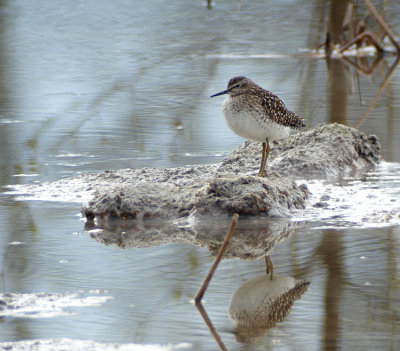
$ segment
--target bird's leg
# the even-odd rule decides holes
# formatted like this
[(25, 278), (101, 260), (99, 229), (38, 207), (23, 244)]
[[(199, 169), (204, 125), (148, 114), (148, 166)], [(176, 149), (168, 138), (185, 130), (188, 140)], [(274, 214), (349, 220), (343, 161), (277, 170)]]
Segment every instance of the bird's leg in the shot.
[(258, 176), (264, 177), (262, 176), (264, 176), (267, 159), (270, 151), (270, 148), (268, 138), (265, 140), (267, 141), (262, 143), (263, 150), (262, 153), (262, 157), (261, 161), (260, 170)]
[(263, 168), (264, 160), (265, 156), (266, 144), (264, 141), (262, 144), (262, 156), (261, 160), (260, 169), (258, 175), (259, 176), (263, 176)]
[(268, 254), (266, 257), (265, 255), (266, 269), (266, 273), (267, 275), (270, 274), (270, 280), (273, 280), (273, 265), (271, 260)]

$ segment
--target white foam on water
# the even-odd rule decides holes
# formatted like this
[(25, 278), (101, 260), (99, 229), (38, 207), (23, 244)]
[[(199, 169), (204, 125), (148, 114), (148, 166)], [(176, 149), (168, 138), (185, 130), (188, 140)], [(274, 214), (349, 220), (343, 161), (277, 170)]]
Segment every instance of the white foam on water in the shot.
[(99, 306), (105, 303), (114, 297), (108, 296), (81, 296), (76, 293), (71, 294), (51, 293), (24, 293), (20, 294), (14, 293), (9, 294), (0, 294), (0, 300), (5, 302), (5, 305), (1, 305), (0, 314), (1, 317), (30, 318), (44, 318), (73, 315), (78, 313), (65, 310), (71, 307), (82, 307)]
[(38, 339), (10, 342), (0, 342), (0, 349), (12, 349), (14, 351), (48, 351), (46, 350), (62, 351), (66, 350), (73, 351), (83, 350), (88, 351), (111, 351), (115, 350), (122, 351), (129, 351), (133, 350), (138, 351), (174, 351), (191, 349), (192, 345), (188, 343), (168, 344), (164, 345), (158, 344), (136, 344), (130, 343), (126, 344), (112, 343), (104, 343), (88, 340), (79, 340), (64, 338), (55, 338), (51, 339)]
[(298, 184), (305, 183), (311, 192), (311, 196), (306, 209), (295, 214), (296, 220), (305, 221), (316, 221), (326, 223), (322, 226), (318, 227), (314, 227), (314, 229), (322, 229), (344, 227), (360, 228), (381, 227), (396, 225), (400, 225), (400, 164), (382, 162), (382, 164), (373, 171), (369, 172), (361, 178), (344, 178), (340, 184), (333, 184), (326, 181), (319, 180), (305, 181), (297, 181)]

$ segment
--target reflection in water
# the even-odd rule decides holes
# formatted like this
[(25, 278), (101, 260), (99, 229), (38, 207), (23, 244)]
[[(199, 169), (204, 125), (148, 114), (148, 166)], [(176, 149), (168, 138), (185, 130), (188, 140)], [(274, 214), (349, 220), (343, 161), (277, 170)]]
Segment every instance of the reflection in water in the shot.
[(351, 80), (350, 75), (348, 69), (344, 63), (340, 60), (333, 60), (327, 59), (327, 65), (329, 76), (328, 82), (329, 84), (329, 117), (331, 123), (340, 123), (346, 125), (347, 107), (347, 99), (350, 88)]
[[(273, 55), (292, 54), (301, 47), (314, 48), (322, 39), (326, 1), (304, 2), (281, 2), (265, 11), (265, 1), (244, 2), (241, 11), (235, 11), (237, 3), (220, 1), (212, 12), (199, 7), (199, 2), (170, 2), (159, 12), (159, 2), (140, 3), (136, 1), (85, 1), (72, 9), (69, 2), (55, 2), (9, 1), (2, 6), (0, 74), (1, 115), (0, 142), (0, 183), (4, 185), (30, 181), (14, 175), (30, 174), (41, 182), (83, 172), (126, 167), (173, 166), (216, 162), (240, 142), (225, 131), (219, 104), (212, 105), (207, 98), (213, 87), (238, 71), (260, 77), (288, 97), (289, 105), (302, 104), (312, 125), (328, 122), (325, 88), (327, 78), (324, 61), (302, 58), (257, 58), (250, 56), (265, 51)], [(170, 286), (171, 277), (180, 277), (190, 294), (198, 285), (190, 286), (186, 277), (194, 277), (196, 272), (171, 249), (157, 247), (150, 253), (163, 260), (161, 273), (157, 276), (141, 250), (137, 257), (128, 251), (110, 250), (87, 240), (86, 236), (71, 236), (80, 229), (68, 222), (65, 209), (59, 215), (52, 204), (2, 200), (1, 217), (2, 221), (0, 277), (3, 291), (51, 291), (87, 289), (100, 286), (114, 288), (115, 302), (96, 312), (47, 323), (9, 320), (1, 324), (0, 333), (4, 339), (28, 339), (59, 336), (63, 332), (74, 338), (121, 341), (134, 337), (132, 331), (137, 329), (147, 344), (159, 340), (172, 343), (183, 337), (205, 349), (212, 349), (197, 332), (184, 332), (181, 323), (191, 324), (190, 305), (174, 322), (170, 311), (184, 307), (183, 300), (160, 298), (156, 318), (146, 320), (148, 325), (138, 327), (151, 308), (149, 296)], [(399, 229), (395, 227), (385, 250), (378, 250), (385, 240), (360, 229), (358, 238), (365, 238), (364, 247), (356, 245), (351, 252), (341, 252), (341, 246), (357, 241), (352, 230), (346, 229), (339, 238), (327, 240), (313, 219), (314, 233), (299, 237), (298, 248), (279, 257), (286, 262), (294, 261), (301, 266), (313, 258), (312, 251), (321, 235), (325, 238), (319, 252), (326, 264), (328, 279), (312, 264), (309, 270), (315, 290), (304, 297), (313, 296), (308, 323), (296, 322), (289, 331), (301, 332), (307, 345), (325, 334), (325, 347), (352, 349), (359, 347), (359, 336), (371, 332), (377, 349), (398, 349), (398, 293)], [(174, 242), (188, 242), (200, 246), (206, 245), (213, 254), (220, 246), (226, 227), (212, 224), (205, 230), (182, 225), (168, 228), (164, 223), (114, 224), (116, 232), (110, 233), (100, 225), (92, 228), (90, 235), (97, 240), (120, 247), (149, 247)], [(395, 118), (398, 114), (398, 75), (394, 74), (380, 87), (392, 87), (393, 93), (363, 126), (365, 132), (378, 134), (383, 143), (383, 155), (388, 160), (399, 161), (398, 129)], [(267, 255), (279, 240), (288, 237), (293, 227), (282, 222), (264, 225), (246, 225), (242, 221), (234, 237), (237, 255), (243, 258), (257, 258)], [(366, 272), (379, 278), (371, 293), (354, 296), (350, 284), (343, 284), (344, 268), (354, 272), (351, 282), (363, 288)], [(347, 62), (375, 75), (371, 81), (379, 81), (375, 73), (390, 66), (389, 73), (396, 68), (388, 62), (393, 58), (386, 56), (379, 63), (374, 61), (368, 69), (368, 58)], [(347, 116), (335, 116), (352, 124), (359, 120), (365, 109), (348, 96)], [(377, 87), (366, 80), (361, 82), (364, 97), (374, 96)], [(391, 174), (383, 172), (377, 175), (386, 179), (377, 186), (391, 188), (396, 186)], [(225, 275), (224, 289), (236, 284), (236, 271)], [(389, 1), (388, 17), (398, 18), (398, 5)], [(315, 319), (325, 314), (321, 333), (313, 328)], [(54, 261), (66, 255), (73, 260), (59, 268)], [(137, 313), (133, 317), (126, 305), (137, 301)], [(364, 264), (353, 264), (367, 253), (377, 261), (363, 260)], [(345, 80), (346, 68), (337, 64), (340, 78)], [(323, 311), (318, 304), (318, 296), (326, 296)], [(339, 221), (329, 224), (341, 229), (346, 221)], [(28, 244), (10, 247), (9, 243), (17, 240)], [(399, 23), (391, 20), (392, 28), (399, 33)], [(322, 107), (318, 112), (312, 107), (317, 100)], [(142, 269), (119, 269), (133, 266), (135, 261)], [(222, 295), (217, 291), (209, 301), (214, 301)], [(331, 96), (331, 103), (341, 103), (340, 99)], [(287, 349), (294, 348), (289, 336)], [(304, 68), (309, 72), (302, 82)], [(186, 265), (185, 276), (179, 270)], [(258, 25), (249, 29), (249, 22)], [(179, 269), (172, 265), (179, 260)], [(161, 234), (164, 225), (167, 233)]]
[[(350, 48), (356, 47), (357, 54), (364, 53), (358, 51), (366, 46), (373, 46), (377, 54), (382, 54), (386, 52), (391, 53), (395, 52), (400, 53), (400, 46), (390, 28), (384, 19), (384, 15), (380, 15), (370, 0), (364, 0), (365, 5), (365, 9), (360, 9), (358, 5), (354, 5), (353, 1), (347, 0), (330, 1), (330, 11), (329, 15), (325, 46), (326, 55), (329, 56), (334, 52), (340, 55), (346, 52)], [(385, 40), (383, 40), (388, 38), (393, 48), (387, 48)], [(365, 17), (360, 19), (358, 13), (367, 13)], [(382, 11), (384, 14), (386, 5), (384, 5)], [(375, 21), (367, 20), (373, 17)]]
[[(284, 319), (288, 314), (294, 301), (300, 298), (302, 294), (306, 291), (310, 282), (306, 280), (297, 281), (291, 277), (284, 277), (277, 275), (273, 276), (273, 266), (269, 255), (265, 256), (266, 268), (267, 273), (247, 281), (237, 288), (232, 296), (229, 308), (229, 312), (230, 318), (235, 322), (235, 334), (238, 341), (244, 343), (254, 343), (264, 335), (265, 331)], [(223, 243), (220, 247), (217, 255), (211, 267), (195, 297), (195, 303), (208, 328), (222, 351), (227, 350), (224, 344), (207, 313), (202, 304), (202, 298), (221, 259), (224, 255), (237, 225), (238, 218), (238, 214), (234, 214)]]
[(215, 340), (222, 351), (226, 351), (227, 349), (220, 336), (214, 326), (205, 309), (202, 303), (201, 302), (196, 304), (196, 306), (199, 312), (210, 331)]
[[(270, 254), (276, 245), (288, 239), (300, 228), (307, 224), (304, 222), (293, 222), (286, 218), (272, 218), (264, 220), (260, 219), (242, 218), (237, 227), (234, 235), (224, 257), (227, 258), (239, 258), (245, 260), (262, 258)], [(209, 243), (207, 246), (211, 253), (215, 256), (222, 242), (222, 238), (217, 240), (209, 240), (212, 235), (213, 231), (210, 232), (210, 228), (203, 228), (195, 237), (203, 243)]]
[(324, 233), (321, 244), (318, 248), (318, 252), (321, 257), (322, 262), (325, 264), (327, 272), (325, 294), (325, 318), (323, 326), (324, 348), (326, 350), (338, 350), (340, 347), (340, 332), (341, 328), (340, 319), (340, 305), (345, 277), (344, 274), (343, 249), (342, 237), (341, 232), (326, 230)]
[[(353, 60), (348, 57), (344, 57), (332, 59), (327, 56), (327, 62), (329, 90), (329, 119), (331, 123), (338, 122), (336, 123), (347, 124), (347, 116), (348, 96), (349, 92), (353, 91), (351, 72), (349, 68), (353, 67), (356, 74), (360, 73), (368, 77), (373, 78), (374, 73), (380, 68), (384, 72), (388, 64), (387, 60), (380, 56), (376, 56), (372, 60), (366, 57), (355, 57)], [(392, 63), (384, 75), (383, 80), (365, 112), (355, 125), (356, 128), (361, 124), (375, 106), (377, 101), (381, 94), (387, 87), (391, 79), (392, 75), (400, 60), (399, 55)]]
[(266, 257), (265, 255), (266, 270), (266, 274), (269, 275), (271, 281), (272, 279), (273, 281), (273, 265), (271, 259), (269, 255), (267, 255)]
[[(119, 221), (121, 220), (97, 220), (93, 222), (85, 222), (85, 231), (89, 232), (90, 237), (106, 245), (115, 245), (122, 248), (137, 247), (152, 247), (175, 242), (182, 242), (208, 248), (212, 255), (216, 256), (223, 241), (226, 230), (230, 223), (229, 218), (201, 220), (192, 222), (190, 218), (181, 222), (152, 219)], [(305, 222), (292, 222), (286, 218), (243, 218), (239, 222), (225, 254), (224, 258), (256, 259), (265, 257), (270, 254), (276, 244), (288, 239), (291, 235), (306, 224)]]
[(292, 277), (286, 277), (275, 274), (272, 281), (268, 275), (263, 274), (248, 280), (237, 288), (234, 292), (232, 296), (229, 308), (229, 314), (235, 325), (235, 334), (238, 341), (245, 343), (254, 343), (264, 335), (267, 329), (274, 327), (277, 323), (282, 321), (289, 314), (292, 304), (305, 293), (310, 283), (308, 280), (296, 280)]
[(227, 248), (237, 225), (239, 214), (235, 213), (232, 218), (232, 220), (224, 239), (224, 241), (221, 246), (215, 259), (214, 260), (213, 264), (210, 269), (202, 284), (195, 297), (196, 306), (200, 305), (203, 296), (211, 280), (213, 275), (226, 251)]
[[(387, 86), (400, 58), (400, 46), (395, 39), (390, 27), (369, 0), (364, 0), (365, 12), (369, 14), (360, 20), (358, 14), (363, 12), (352, 1), (347, 0), (331, 1), (325, 45), (325, 50), (328, 74), (329, 94), (329, 121), (347, 124), (348, 93), (352, 90), (352, 79), (349, 68), (354, 67), (356, 74), (362, 73), (370, 78), (379, 66), (385, 71), (385, 65), (390, 67), (385, 75), (382, 83), (366, 111), (356, 124), (357, 128), (373, 108), (382, 92)], [(385, 61), (383, 53), (397, 54), (393, 64), (389, 66)], [(373, 18), (375, 21), (367, 21), (368, 17)], [(384, 6), (382, 12), (386, 11)], [(391, 43), (392, 47), (386, 45)]]
[[(283, 321), (289, 313), (294, 302), (299, 299), (307, 291), (310, 281), (306, 280), (297, 280), (292, 277), (287, 277), (275, 275), (273, 280), (266, 274), (261, 275), (248, 280), (239, 286), (232, 295), (229, 307), (229, 315), (235, 325), (234, 333), (238, 342), (249, 344), (256, 343), (265, 334), (267, 330), (273, 327), (279, 322)], [(221, 350), (227, 350), (225, 345), (213, 324), (201, 302), (195, 304), (206, 324)]]
[(92, 238), (106, 245), (112, 244), (122, 248), (154, 246), (171, 242), (179, 241), (208, 247), (211, 253), (218, 255), (195, 298), (196, 306), (221, 350), (226, 350), (225, 346), (202, 305), (201, 300), (216, 269), (221, 258), (236, 257), (243, 259), (250, 259), (265, 257), (266, 263), (266, 274), (249, 280), (243, 284), (234, 292), (229, 309), (229, 314), (236, 326), (235, 331), (238, 341), (248, 343), (254, 342), (264, 335), (265, 331), (284, 319), (288, 314), (293, 303), (306, 291), (309, 284), (307, 280), (298, 281), (291, 277), (284, 277), (277, 275), (273, 275), (273, 267), (269, 255), (276, 244), (287, 239), (300, 227), (305, 224), (291, 222), (287, 219), (244, 219), (237, 223), (237, 215), (235, 215), (223, 240), (220, 236), (230, 222), (220, 219), (216, 222), (204, 221), (191, 223), (185, 219), (185, 225), (179, 225), (175, 222), (148, 220), (139, 221), (135, 220), (126, 221), (110, 220), (85, 223), (85, 230), (89, 231)]
[[(375, 106), (376, 103), (381, 94), (387, 87), (391, 79), (392, 75), (400, 60), (400, 56), (397, 56), (396, 60), (395, 60), (386, 73), (384, 77), (384, 79), (379, 88), (375, 96), (372, 100), (370, 104), (367, 109), (359, 120), (354, 127), (358, 127)], [(377, 60), (371, 65), (371, 69), (367, 66), (366, 72), (370, 72), (368, 71), (374, 72), (378, 66), (379, 61), (381, 60)], [(382, 62), (381, 68), (384, 70), (386, 65), (387, 65), (386, 62)], [(364, 72), (365, 67), (360, 67), (361, 71)]]

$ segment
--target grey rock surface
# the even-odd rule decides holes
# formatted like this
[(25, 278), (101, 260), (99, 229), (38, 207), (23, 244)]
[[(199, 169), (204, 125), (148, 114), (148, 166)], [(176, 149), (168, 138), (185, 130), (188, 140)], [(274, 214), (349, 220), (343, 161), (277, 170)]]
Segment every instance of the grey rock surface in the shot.
[(190, 168), (150, 169), (107, 171), (96, 178), (96, 195), (82, 207), (82, 213), (88, 220), (109, 218), (132, 219), (155, 218), (180, 218), (188, 216), (194, 212), (199, 215), (216, 216), (227, 214), (238, 213), (242, 216), (289, 216), (291, 209), (304, 209), (309, 193), (306, 185), (296, 183), (293, 179), (303, 179), (318, 178), (333, 179), (376, 166), (380, 159), (380, 145), (376, 137), (366, 135), (356, 129), (336, 124), (318, 126), (305, 132), (301, 132), (274, 144), (267, 165), (268, 170), (265, 178), (256, 176), (260, 162), (261, 152), (261, 144), (247, 141), (239, 146), (218, 165), (199, 166)]
[[(216, 216), (223, 214), (257, 215), (261, 214), (283, 216), (287, 215), (292, 208), (304, 208), (308, 192), (307, 187), (303, 185), (299, 186), (292, 180), (286, 180), (274, 174), (270, 174), (268, 178), (261, 178), (256, 176), (217, 172), (203, 177), (196, 175), (188, 182), (185, 178), (183, 182), (170, 179), (159, 182), (150, 179), (143, 182), (136, 177), (136, 172), (130, 175), (135, 180), (105, 192), (98, 192), (94, 199), (82, 208), (83, 214), (89, 219), (106, 216), (125, 219), (148, 218), (173, 218), (187, 216), (194, 210), (200, 215)], [(187, 172), (187, 169), (174, 170), (178, 172)]]
[[(368, 136), (356, 129), (338, 124), (331, 124), (327, 125), (321, 125), (309, 130), (295, 134), (286, 139), (275, 142), (270, 153), (267, 164), (269, 170), (283, 177), (288, 177), (296, 179), (303, 179), (320, 178), (332, 180), (359, 172), (363, 172), (376, 166), (380, 161), (380, 143), (375, 135)], [(228, 171), (236, 173), (240, 173), (246, 170), (254, 173), (258, 170), (261, 154), (261, 145), (257, 143), (246, 141), (222, 161), (218, 171)]]

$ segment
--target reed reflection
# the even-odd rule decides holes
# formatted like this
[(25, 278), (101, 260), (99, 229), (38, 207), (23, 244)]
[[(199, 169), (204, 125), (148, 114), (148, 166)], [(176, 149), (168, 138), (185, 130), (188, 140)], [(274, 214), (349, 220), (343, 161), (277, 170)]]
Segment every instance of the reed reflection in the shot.
[(322, 331), (324, 350), (335, 350), (340, 349), (341, 329), (340, 306), (343, 293), (345, 280), (344, 259), (342, 237), (342, 233), (334, 230), (326, 230), (323, 235), (322, 241), (317, 250), (322, 262), (325, 266), (327, 271), (324, 302), (325, 306), (325, 317)]
[(329, 111), (328, 116), (331, 123), (335, 123), (347, 124), (347, 116), (348, 96), (350, 92), (354, 90), (352, 80), (352, 74), (361, 74), (372, 79), (377, 79), (376, 72), (384, 72), (382, 81), (374, 97), (371, 101), (364, 113), (354, 125), (358, 128), (375, 106), (383, 91), (387, 89), (393, 74), (400, 60), (400, 56), (398, 56), (391, 62), (382, 56), (378, 56), (373, 58), (361, 57), (356, 57), (352, 58), (343, 56), (339, 58), (331, 59), (327, 58), (329, 93)]
[[(359, 83), (358, 73), (373, 79), (377, 70), (383, 72), (383, 80), (375, 95), (365, 112), (355, 125), (356, 128), (361, 124), (374, 107), (380, 95), (387, 87), (391, 77), (400, 59), (400, 46), (391, 30), (389, 24), (384, 20), (385, 4), (380, 15), (370, 0), (364, 0), (364, 10), (366, 14), (362, 19), (358, 14), (363, 12), (351, 0), (330, 1), (330, 9), (325, 43), (320, 46), (325, 46), (325, 56), (327, 61), (329, 96), (329, 119), (331, 123), (336, 122), (346, 124), (347, 116), (348, 94), (353, 91), (352, 82), (354, 73)], [(394, 57), (393, 63), (389, 62)]]

